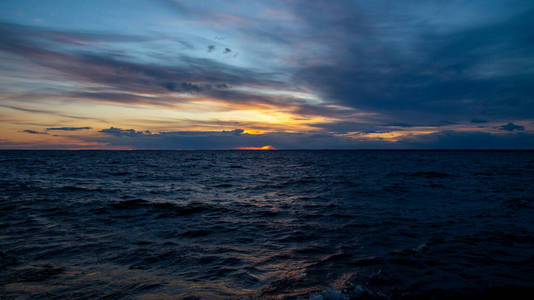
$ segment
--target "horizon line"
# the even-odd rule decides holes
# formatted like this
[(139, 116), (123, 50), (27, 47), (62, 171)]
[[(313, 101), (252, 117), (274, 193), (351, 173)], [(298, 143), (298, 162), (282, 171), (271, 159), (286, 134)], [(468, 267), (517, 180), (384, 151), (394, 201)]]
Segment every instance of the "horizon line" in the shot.
[(479, 148), (481, 149), (473, 148), (428, 148), (424, 149), (418, 148), (386, 149), (374, 148), (362, 149), (352, 148), (346, 149), (332, 148), (310, 149), (305, 148), (273, 149), (147, 149), (93, 149), (64, 149), (60, 148), (54, 149), (55, 148), (47, 149), (32, 149), (10, 148), (0, 149), (0, 151), (118, 151), (162, 151), (221, 151), (239, 151), (262, 152), (271, 151), (269, 152), (284, 151), (534, 151), (534, 148), (515, 149), (513, 148)]

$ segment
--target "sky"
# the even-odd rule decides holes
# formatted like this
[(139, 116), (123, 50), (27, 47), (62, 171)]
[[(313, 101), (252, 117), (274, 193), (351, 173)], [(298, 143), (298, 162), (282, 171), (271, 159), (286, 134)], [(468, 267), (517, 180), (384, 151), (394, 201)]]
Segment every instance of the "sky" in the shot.
[(370, 1), (275, 0), (269, 1), (229, 0), (225, 1), (181, 0), (1, 0), (0, 5), (0, 149), (534, 149), (534, 0)]

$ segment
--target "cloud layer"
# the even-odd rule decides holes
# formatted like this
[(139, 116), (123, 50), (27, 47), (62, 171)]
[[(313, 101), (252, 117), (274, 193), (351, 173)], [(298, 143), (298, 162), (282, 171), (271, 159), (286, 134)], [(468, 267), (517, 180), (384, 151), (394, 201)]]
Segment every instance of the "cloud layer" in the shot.
[[(204, 5), (189, 1), (168, 0), (147, 3), (140, 1), (123, 8), (117, 3), (89, 5), (88, 12), (72, 11), (79, 21), (70, 23), (65, 12), (49, 20), (41, 13), (52, 7), (25, 8), (24, 17), (15, 13), (23, 8), (14, 3), (1, 4), (0, 33), (1, 93), (0, 114), (2, 126), (10, 129), (0, 137), (5, 145), (31, 143), (35, 145), (98, 143), (98, 147), (214, 149), (272, 145), (280, 149), (311, 148), (529, 148), (534, 128), (534, 40), (532, 36), (534, 5), (531, 1), (516, 1), (510, 6), (507, 1), (410, 1), (406, 2), (376, 1), (274, 1), (253, 3), (242, 0), (224, 4), (214, 0)], [(124, 19), (111, 19), (90, 13), (95, 9), (113, 10), (122, 8)], [(106, 27), (92, 21), (97, 17)]]

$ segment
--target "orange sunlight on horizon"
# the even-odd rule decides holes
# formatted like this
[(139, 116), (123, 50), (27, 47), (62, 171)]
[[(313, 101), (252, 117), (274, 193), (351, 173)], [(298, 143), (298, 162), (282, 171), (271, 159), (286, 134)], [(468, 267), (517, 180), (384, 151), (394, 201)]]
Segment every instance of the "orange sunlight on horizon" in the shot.
[(268, 145), (264, 145), (266, 146), (258, 147), (239, 147), (233, 149), (237, 150), (277, 150), (274, 146)]

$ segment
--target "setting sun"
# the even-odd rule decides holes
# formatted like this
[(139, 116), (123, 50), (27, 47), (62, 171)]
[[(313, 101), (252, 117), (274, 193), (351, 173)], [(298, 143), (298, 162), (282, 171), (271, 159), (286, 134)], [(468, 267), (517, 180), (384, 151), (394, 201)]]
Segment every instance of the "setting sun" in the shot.
[(233, 149), (237, 150), (277, 150), (276, 148), (270, 145), (264, 145), (266, 146), (258, 147), (239, 147)]

